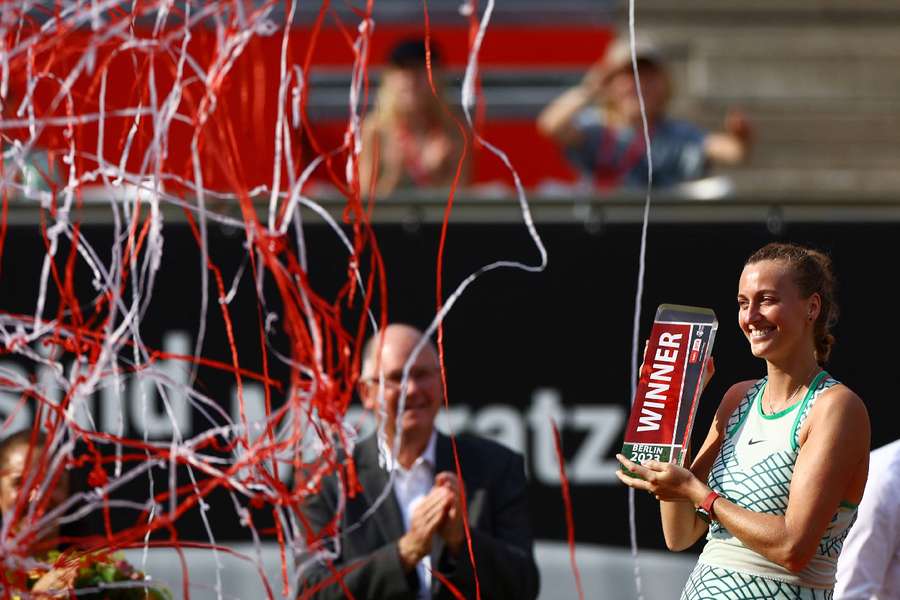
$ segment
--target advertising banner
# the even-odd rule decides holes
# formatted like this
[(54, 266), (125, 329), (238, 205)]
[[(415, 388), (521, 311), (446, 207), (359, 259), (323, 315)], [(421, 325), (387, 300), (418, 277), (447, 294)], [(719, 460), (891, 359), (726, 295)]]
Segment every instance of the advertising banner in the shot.
[[(713, 313), (662, 305), (657, 313), (645, 310), (639, 338), (648, 342), (636, 412), (631, 413), (629, 362), (639, 226), (608, 224), (598, 233), (570, 223), (539, 227), (551, 259), (545, 273), (495, 270), (468, 288), (445, 319), (444, 338), (449, 408), (441, 412), (437, 424), (446, 431), (476, 433), (502, 443), (523, 454), (529, 480), (528, 497), (536, 539), (565, 541), (566, 524), (552, 424), (560, 429), (565, 472), (570, 484), (576, 541), (609, 546), (628, 545), (627, 490), (617, 479), (615, 454), (623, 444), (639, 459), (681, 460), (692, 428), (694, 449), (709, 427), (722, 395), (734, 382), (765, 376), (765, 364), (749, 353), (746, 340), (734, 322), (718, 329)], [(260, 382), (245, 377), (239, 394), (233, 372), (161, 357), (156, 369), (169, 383), (167, 396), (139, 370), (108, 381), (84, 402), (91, 410), (70, 415), (83, 427), (164, 445), (176, 436), (187, 441), (211, 428), (209, 416), (224, 413), (237, 422), (242, 399), (250, 429), (265, 416), (266, 391)], [(874, 295), (863, 270), (848, 267), (868, 260), (893, 225), (810, 227), (793, 229), (797, 240), (832, 248), (842, 286), (842, 318), (829, 371), (846, 382), (870, 404), (874, 446), (890, 441), (892, 421), (879, 404), (878, 373), (890, 372), (881, 321), (890, 311), (891, 290)], [(668, 224), (650, 228), (645, 298), (649, 307), (668, 301), (709, 308), (720, 316), (735, 311), (735, 289), (746, 256), (770, 239), (767, 233), (741, 225)], [(205, 333), (201, 331), (202, 270), (206, 267), (189, 226), (167, 221), (164, 233), (164, 252), (151, 300), (141, 307), (141, 343), (161, 356), (191, 356), (201, 338), (200, 354), (211, 363), (230, 364), (232, 353), (213, 278), (209, 278)], [(390, 320), (425, 327), (436, 313), (435, 271), (439, 225), (380, 225), (376, 231), (387, 274), (387, 313)], [(209, 226), (209, 257), (218, 267), (228, 290), (234, 351), (243, 370), (262, 373), (260, 322), (268, 326), (269, 346), (286, 354), (276, 305), (259, 308), (241, 232)], [(449, 229), (444, 266), (444, 290), (450, 290), (472, 272), (495, 257), (528, 256), (533, 244), (518, 224), (457, 224)], [(71, 374), (72, 361), (65, 356), (42, 359), (49, 349), (37, 339), (28, 362), (18, 355), (0, 356), (0, 418), (9, 421), (8, 432), (31, 424), (36, 414), (33, 399), (23, 398), (21, 382), (35, 382), (48, 399), (64, 397), (54, 362)], [(21, 224), (7, 228), (0, 277), (0, 310), (21, 315), (35, 314), (46, 247), (38, 226)], [(217, 541), (250, 541), (241, 510), (250, 509), (262, 535), (271, 535), (271, 509), (246, 506), (234, 490), (215, 490), (204, 507), (190, 508), (176, 522), (179, 539), (209, 541), (204, 517), (213, 525)], [(346, 282), (347, 251), (328, 227), (310, 224), (305, 229), (310, 281), (323, 298), (333, 298)], [(169, 482), (172, 474), (163, 467), (151, 469), (116, 490), (121, 499), (141, 504)], [(664, 548), (656, 501), (644, 493), (636, 499), (641, 547)], [(106, 224), (83, 225), (79, 234), (98, 249), (113, 247), (112, 227)], [(92, 298), (94, 272), (76, 260), (72, 286), (80, 298)], [(356, 399), (350, 401), (345, 420), (366, 432), (372, 422)], [(716, 373), (700, 398), (696, 391), (715, 338)], [(109, 514), (115, 528), (133, 527), (138, 511), (118, 507)], [(685, 282), (684, 256), (706, 256), (702, 275)], [(289, 367), (270, 352), (269, 377), (276, 382), (288, 382)], [(271, 387), (272, 411), (284, 404), (285, 387)], [(45, 297), (47, 315), (54, 315), (55, 287), (51, 282)], [(853, 348), (873, 348), (871, 362), (861, 364)], [(192, 389), (216, 405), (200, 404), (179, 390)], [(279, 465), (281, 481), (291, 485), (291, 465)], [(190, 474), (177, 470), (177, 485), (191, 486)], [(652, 250), (678, 247), (678, 253)]]

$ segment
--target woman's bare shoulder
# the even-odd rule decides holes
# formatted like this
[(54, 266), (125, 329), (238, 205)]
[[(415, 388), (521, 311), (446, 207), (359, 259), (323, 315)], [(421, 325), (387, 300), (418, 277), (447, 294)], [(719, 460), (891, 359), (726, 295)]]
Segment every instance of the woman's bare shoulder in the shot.
[(740, 403), (749, 391), (759, 380), (745, 380), (733, 384), (726, 392), (723, 397), (719, 407), (718, 415), (728, 417)]
[(822, 392), (811, 412), (810, 419), (833, 418), (859, 425), (863, 423), (868, 424), (868, 413), (864, 402), (856, 393), (847, 386), (839, 383)]
[(731, 416), (737, 408), (750, 389), (756, 384), (757, 380), (746, 380), (735, 383), (726, 391), (721, 400), (715, 416), (714, 426), (722, 433)]

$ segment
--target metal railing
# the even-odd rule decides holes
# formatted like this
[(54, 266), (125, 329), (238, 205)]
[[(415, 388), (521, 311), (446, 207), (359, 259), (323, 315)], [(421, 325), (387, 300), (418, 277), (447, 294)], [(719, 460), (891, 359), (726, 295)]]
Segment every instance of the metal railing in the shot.
[[(851, 223), (876, 222), (900, 222), (900, 198), (896, 194), (875, 192), (849, 194), (843, 191), (830, 193), (817, 190), (808, 194), (770, 191), (746, 193), (728, 187), (728, 178), (714, 177), (672, 189), (652, 191), (650, 223), (762, 223), (775, 233), (785, 224), (793, 222)], [(645, 194), (640, 191), (621, 191), (604, 195), (580, 192), (571, 187), (528, 194), (529, 209), (537, 224), (584, 224), (589, 231), (600, 231), (605, 224), (641, 223)], [(374, 223), (401, 224), (411, 227), (442, 222), (448, 201), (449, 189), (405, 190), (386, 198), (375, 200), (371, 214)], [(512, 189), (491, 187), (459, 190), (453, 200), (451, 223), (511, 224), (523, 221), (522, 212)], [(111, 202), (121, 206), (151, 202), (151, 190), (125, 186), (114, 191), (102, 188), (83, 188), (70, 218), (86, 224), (112, 223)], [(44, 194), (41, 199), (10, 198), (6, 222), (12, 226), (38, 223), (41, 205), (50, 206), (49, 194)], [(241, 219), (237, 198), (231, 194), (216, 198), (207, 198), (205, 208), (209, 222), (235, 226)], [(184, 221), (187, 210), (197, 216), (199, 209), (194, 199), (171, 195), (160, 198), (160, 209), (167, 222)], [(347, 199), (329, 190), (320, 190), (303, 201), (319, 205), (340, 223)], [(260, 194), (254, 201), (260, 218), (265, 220), (268, 210), (268, 195)], [(305, 207), (305, 223), (311, 226), (321, 221), (322, 217)]]

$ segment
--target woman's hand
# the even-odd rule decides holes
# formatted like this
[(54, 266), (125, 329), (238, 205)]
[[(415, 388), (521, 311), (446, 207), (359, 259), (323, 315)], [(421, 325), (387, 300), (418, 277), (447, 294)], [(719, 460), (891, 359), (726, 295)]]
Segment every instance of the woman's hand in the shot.
[(709, 493), (710, 488), (694, 476), (689, 470), (672, 463), (666, 463), (653, 460), (640, 464), (631, 461), (621, 454), (616, 454), (617, 460), (631, 472), (639, 476), (640, 478), (630, 476), (621, 471), (616, 472), (617, 477), (626, 485), (637, 490), (648, 491), (659, 500), (666, 501), (688, 501), (696, 505), (700, 505)]

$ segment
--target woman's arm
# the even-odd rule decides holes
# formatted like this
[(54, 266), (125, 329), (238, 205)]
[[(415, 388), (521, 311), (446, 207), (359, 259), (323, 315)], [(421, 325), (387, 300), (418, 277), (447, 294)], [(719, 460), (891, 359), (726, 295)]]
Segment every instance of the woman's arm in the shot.
[(378, 179), (378, 174), (376, 170), (377, 165), (378, 141), (377, 131), (373, 121), (367, 121), (363, 124), (361, 146), (358, 162), (360, 189), (360, 195), (363, 200), (367, 199), (374, 190), (372, 188), (372, 183)]
[(398, 149), (396, 141), (392, 140), (390, 136), (384, 135), (382, 127), (378, 121), (373, 119), (364, 123), (362, 133), (362, 143), (359, 159), (360, 194), (363, 199), (367, 199), (372, 191), (379, 197), (387, 196), (394, 192), (402, 180), (404, 173), (404, 167), (402, 161), (402, 155)]
[(459, 170), (458, 186), (465, 186), (469, 184), (470, 158), (471, 152), (466, 140), (466, 132), (459, 127), (458, 121), (447, 116), (439, 133), (426, 140), (420, 151), (420, 157), (421, 165), (429, 175), (433, 185), (440, 186), (451, 186), (456, 178)]
[[(814, 554), (819, 541), (843, 498), (858, 492), (853, 489), (867, 469), (869, 434), (868, 416), (861, 400), (845, 386), (837, 386), (822, 395), (810, 414), (804, 440), (794, 469), (786, 514), (782, 516), (757, 513), (740, 507), (724, 498), (717, 499), (713, 506), (715, 518), (747, 546), (774, 562), (794, 572), (803, 569)], [(622, 461), (644, 480), (619, 477), (633, 488), (649, 490), (664, 499), (680, 499), (695, 506), (701, 504), (711, 490), (689, 471), (671, 464), (653, 461), (640, 465)]]
[(744, 114), (738, 111), (731, 111), (725, 119), (723, 131), (710, 133), (706, 138), (704, 144), (704, 150), (708, 159), (715, 163), (725, 165), (736, 165), (744, 162), (747, 158), (750, 150), (752, 138), (752, 129), (748, 120)]
[[(673, 551), (681, 551), (693, 545), (707, 531), (707, 524), (695, 514), (695, 503), (682, 499), (669, 499), (663, 495), (657, 495), (661, 500), (660, 507), (663, 530), (667, 547)], [(690, 472), (698, 483), (705, 482), (725, 435), (725, 427), (731, 415), (754, 381), (745, 381), (734, 385), (726, 392), (717, 411), (706, 438), (695, 460), (691, 463)]]
[(537, 119), (537, 128), (544, 135), (552, 139), (561, 145), (566, 146), (577, 144), (581, 139), (581, 134), (572, 122), (576, 114), (591, 103), (592, 99), (590, 94), (581, 86), (577, 86), (566, 91), (542, 110)]
[(540, 132), (563, 146), (569, 146), (581, 142), (581, 132), (573, 124), (574, 117), (584, 108), (597, 101), (602, 92), (605, 73), (602, 63), (598, 63), (589, 70), (580, 84), (568, 90), (551, 102), (539, 115), (537, 121), (537, 127)]

